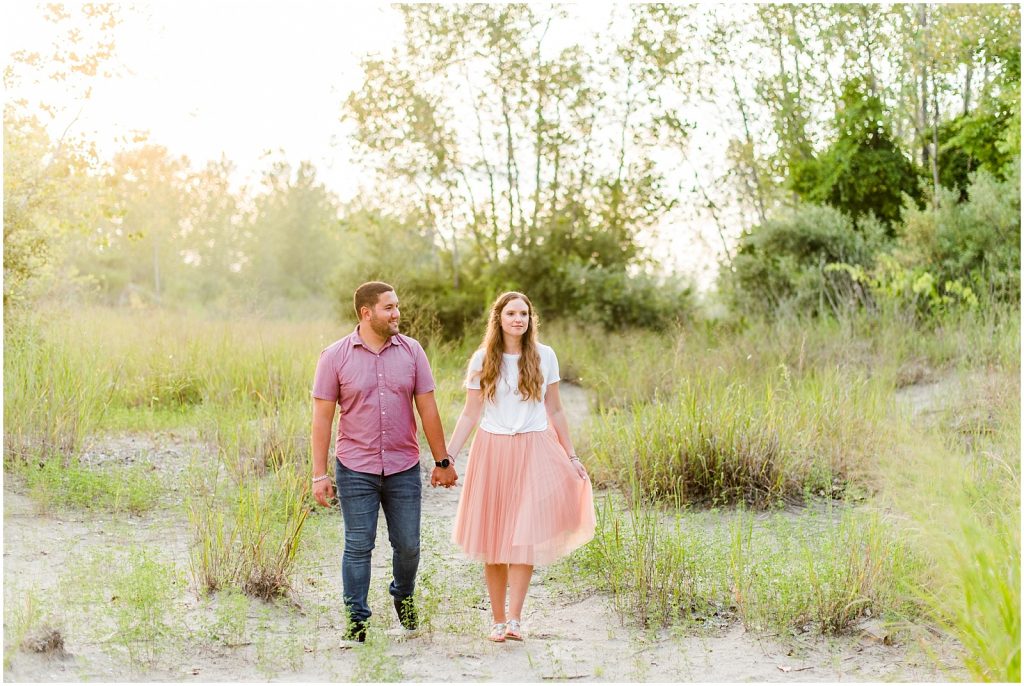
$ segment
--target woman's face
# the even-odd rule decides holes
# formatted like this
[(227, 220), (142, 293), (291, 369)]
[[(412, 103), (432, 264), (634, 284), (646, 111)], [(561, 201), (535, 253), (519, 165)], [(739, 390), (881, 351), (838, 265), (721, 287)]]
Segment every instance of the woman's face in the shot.
[(521, 337), (528, 329), (530, 318), (529, 306), (520, 298), (514, 298), (505, 305), (501, 312), (501, 328), (505, 336)]

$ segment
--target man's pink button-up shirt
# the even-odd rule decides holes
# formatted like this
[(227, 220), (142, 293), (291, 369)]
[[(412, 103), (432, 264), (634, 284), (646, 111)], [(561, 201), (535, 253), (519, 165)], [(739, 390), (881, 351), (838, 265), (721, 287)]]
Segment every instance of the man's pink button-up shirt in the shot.
[(413, 412), (413, 396), (434, 391), (435, 385), (427, 358), (420, 344), (414, 339), (398, 334), (391, 336), (378, 353), (366, 348), (357, 330), (323, 350), (317, 365), (312, 394), (315, 398), (337, 402), (340, 412), (336, 445), (336, 457), (346, 468), (365, 473), (391, 475), (411, 468), (419, 462), (419, 447), (416, 435), (417, 428)]

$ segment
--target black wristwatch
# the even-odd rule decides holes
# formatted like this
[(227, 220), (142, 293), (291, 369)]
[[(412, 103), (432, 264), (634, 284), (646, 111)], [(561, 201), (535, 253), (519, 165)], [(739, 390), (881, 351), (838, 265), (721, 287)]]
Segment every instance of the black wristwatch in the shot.
[(435, 466), (439, 468), (446, 469), (455, 461), (449, 456), (446, 456), (443, 460), (439, 461), (435, 461)]

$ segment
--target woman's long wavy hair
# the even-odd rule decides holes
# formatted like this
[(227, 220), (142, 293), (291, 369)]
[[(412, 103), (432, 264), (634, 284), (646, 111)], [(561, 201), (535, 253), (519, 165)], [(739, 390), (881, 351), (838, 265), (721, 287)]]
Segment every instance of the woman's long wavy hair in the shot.
[(531, 302), (524, 294), (514, 291), (500, 294), (491, 308), (486, 332), (480, 347), (484, 350), (483, 366), (479, 376), (481, 391), (486, 401), (494, 399), (500, 377), (504, 350), (501, 323), (501, 315), (503, 310), (510, 301), (520, 298), (527, 306), (529, 315), (526, 333), (522, 335), (518, 388), (521, 398), (539, 401), (542, 397), (543, 380), (540, 365), (537, 336), (537, 319)]

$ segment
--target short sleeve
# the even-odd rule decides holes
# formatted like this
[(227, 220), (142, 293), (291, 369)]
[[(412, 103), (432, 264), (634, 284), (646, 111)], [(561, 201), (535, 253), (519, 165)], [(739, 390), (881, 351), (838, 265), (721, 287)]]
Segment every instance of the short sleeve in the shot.
[(329, 349), (325, 349), (321, 354), (315, 372), (312, 394), (313, 398), (332, 401), (337, 401), (339, 397), (339, 385), (338, 374), (333, 363), (333, 355), (329, 354)]
[(464, 386), (468, 389), (478, 390), (481, 388), (480, 379), (480, 375), (482, 371), (484, 354), (482, 349), (478, 349), (472, 356), (468, 366), (467, 375)]
[(416, 363), (415, 384), (413, 394), (418, 395), (429, 393), (435, 390), (435, 384), (430, 366), (429, 361), (421, 345), (417, 342), (415, 346), (415, 355)]
[(548, 362), (545, 376), (545, 385), (549, 385), (560, 381), (560, 373), (558, 360), (553, 348), (547, 347), (544, 351), (548, 359), (547, 362)]

